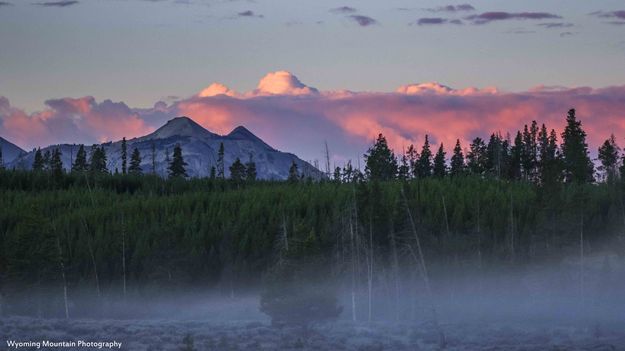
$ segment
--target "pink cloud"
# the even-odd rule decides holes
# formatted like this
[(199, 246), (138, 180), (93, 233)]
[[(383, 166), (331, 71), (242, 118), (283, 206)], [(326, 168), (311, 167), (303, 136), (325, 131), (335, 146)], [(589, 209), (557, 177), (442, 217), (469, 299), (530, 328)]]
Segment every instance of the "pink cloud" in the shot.
[(150, 132), (152, 130), (140, 116), (123, 103), (117, 103), (107, 100), (99, 103), (92, 97), (84, 97), (80, 98), (72, 98), (54, 99), (46, 101), (47, 109), (29, 115), (21, 110), (11, 107), (6, 99), (6, 108), (0, 110), (0, 132), (8, 138), (18, 144), (27, 148), (55, 143), (70, 142), (79, 142), (84, 143), (101, 142), (120, 139), (124, 136), (137, 135)]
[(593, 150), (613, 132), (625, 147), (625, 86), (596, 89), (590, 88), (538, 87), (527, 92), (511, 93), (501, 92), (493, 88), (479, 89), (475, 88), (455, 89), (436, 83), (406, 84), (393, 93), (371, 92), (361, 93), (344, 91), (332, 92), (320, 92), (303, 84), (292, 74), (281, 70), (263, 78), (254, 91), (240, 94), (230, 94), (231, 90), (222, 85), (211, 85), (208, 90), (169, 105), (159, 102), (151, 109), (132, 109), (123, 103), (115, 103), (108, 100), (98, 103), (91, 97), (49, 100), (44, 111), (29, 115), (9, 105), (7, 100), (0, 98), (0, 135), (25, 147), (62, 142), (92, 142), (138, 136), (148, 133), (173, 116), (187, 115), (211, 131), (225, 135), (238, 125), (243, 125), (276, 148), (293, 152), (307, 160), (322, 159), (324, 140), (329, 142), (334, 160), (354, 159), (363, 153), (379, 132), (385, 134), (392, 147), (398, 151), (412, 143), (420, 146), (426, 133), (434, 144), (443, 142), (449, 152), (458, 137), (467, 147), (469, 141), (476, 136), (486, 137), (493, 132), (510, 133), (513, 137), (517, 130), (534, 120), (560, 132), (568, 109), (575, 106), (589, 136), (589, 141)]

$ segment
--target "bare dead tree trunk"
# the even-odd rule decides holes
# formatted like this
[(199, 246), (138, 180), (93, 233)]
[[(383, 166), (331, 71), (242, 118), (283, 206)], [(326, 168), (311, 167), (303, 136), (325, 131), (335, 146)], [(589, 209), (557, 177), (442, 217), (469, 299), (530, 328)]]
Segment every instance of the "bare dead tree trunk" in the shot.
[(510, 195), (510, 211), (509, 224), (510, 226), (509, 243), (510, 259), (513, 263), (515, 256), (515, 251), (514, 242), (515, 238), (514, 231), (514, 222), (513, 201), (512, 192)]
[(481, 270), (483, 266), (481, 244), (482, 246), (481, 239), (481, 235), (480, 214), (480, 202), (478, 198), (477, 205), (477, 221), (476, 221), (478, 245), (477, 252), (478, 250), (478, 268)]
[(443, 208), (444, 212), (446, 229), (446, 234), (449, 239), (450, 237), (450, 230), (448, 218), (446, 203), (444, 195), (441, 195), (442, 199)]
[(396, 241), (394, 228), (392, 222), (390, 225), (391, 247), (393, 263), (393, 275), (395, 295), (395, 318), (398, 322), (400, 314), (400, 293), (399, 268), (399, 262), (398, 258)]
[(88, 249), (92, 263), (93, 268), (96, 287), (97, 297), (100, 298), (101, 294), (98, 274), (96, 262), (92, 243), (92, 239), (86, 222), (83, 217), (82, 221), (87, 235), (87, 241)]
[(349, 221), (350, 234), (351, 260), (351, 297), (352, 321), (356, 322), (357, 318), (356, 309), (356, 264), (354, 236), (354, 230), (352, 220), (352, 215), (350, 212)]
[(407, 200), (403, 186), (402, 185), (401, 191), (411, 228), (417, 247), (421, 269), (423, 273), (423, 278), (427, 293), (430, 299), (433, 322), (439, 333), (439, 345), (443, 350), (446, 346), (446, 339), (443, 331), (438, 321), (437, 311), (435, 305), (433, 294), (431, 287), (426, 264), (418, 233), (416, 227), (414, 219)]
[(123, 288), (123, 297), (125, 300), (126, 296), (126, 258), (125, 251), (126, 253), (125, 234), (125, 227), (124, 216), (123, 211), (121, 216), (122, 226), (122, 266)]
[(580, 263), (579, 272), (580, 296), (582, 308), (584, 307), (585, 297), (584, 271), (585, 267), (584, 268), (585, 263), (584, 240), (584, 214), (583, 209), (580, 214), (580, 234), (579, 238), (580, 242)]
[(372, 317), (373, 283), (373, 271), (374, 267), (373, 258), (373, 230), (371, 214), (370, 213), (369, 224), (369, 243), (370, 249), (369, 247), (368, 264), (368, 322), (372, 322)]
[(65, 268), (63, 260), (63, 256), (59, 238), (57, 235), (57, 240), (56, 240), (59, 257), (59, 261), (61, 273), (63, 284), (64, 309), (66, 319), (69, 319), (68, 298), (68, 294), (67, 283), (66, 279)]

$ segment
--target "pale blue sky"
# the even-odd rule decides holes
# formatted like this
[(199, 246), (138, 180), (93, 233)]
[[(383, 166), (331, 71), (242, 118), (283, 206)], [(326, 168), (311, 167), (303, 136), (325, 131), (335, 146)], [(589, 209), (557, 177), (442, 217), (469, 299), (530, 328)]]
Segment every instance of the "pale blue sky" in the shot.
[[(407, 0), (369, 1), (285, 0), (217, 1), (81, 0), (70, 6), (45, 6), (32, 1), (4, 0), (11, 5), (0, 5), (0, 95), (8, 98), (12, 105), (30, 112), (42, 109), (47, 98), (90, 96), (124, 102), (133, 107), (147, 107), (169, 96), (188, 97), (216, 80), (238, 91), (250, 91), (267, 72), (284, 69), (292, 72), (303, 82), (320, 90), (393, 91), (401, 84), (435, 81), (457, 88), (495, 86), (507, 91), (523, 91), (539, 84), (600, 87), (625, 84), (625, 25), (606, 24), (620, 19), (588, 15), (592, 12), (625, 10), (623, 1), (532, 0), (528, 1), (427, 1)], [(466, 17), (489, 11), (522, 12), (541, 12), (562, 16), (557, 19), (529, 20), (510, 19), (479, 25), (470, 24)], [(374, 18), (377, 24), (362, 26), (344, 14), (331, 13), (330, 9), (347, 5), (358, 10), (354, 14)], [(449, 24), (422, 26), (408, 24), (425, 17), (463, 19), (464, 25)], [(425, 9), (469, 2), (476, 10), (469, 12), (432, 12)], [(566, 27), (546, 29), (539, 23), (566, 23)], [(237, 15), (248, 11), (263, 17)]]

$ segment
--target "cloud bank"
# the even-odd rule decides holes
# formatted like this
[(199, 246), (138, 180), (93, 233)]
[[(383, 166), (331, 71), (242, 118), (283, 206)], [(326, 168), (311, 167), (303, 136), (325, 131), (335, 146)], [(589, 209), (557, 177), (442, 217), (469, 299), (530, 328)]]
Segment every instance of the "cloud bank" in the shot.
[(543, 12), (521, 12), (517, 13), (505, 12), (485, 12), (480, 14), (468, 16), (464, 19), (470, 20), (473, 24), (485, 24), (496, 21), (513, 20), (536, 20), (555, 19), (559, 19), (563, 17), (555, 14)]
[(24, 148), (63, 142), (89, 143), (135, 137), (151, 132), (172, 117), (183, 115), (189, 116), (209, 130), (223, 134), (230, 132), (235, 126), (244, 125), (272, 145), (282, 150), (291, 151), (308, 160), (321, 159), (324, 139), (330, 144), (335, 162), (360, 157), (377, 133), (385, 133), (392, 147), (399, 151), (412, 143), (421, 145), (425, 134), (429, 134), (433, 143), (443, 142), (448, 150), (452, 148), (456, 138), (460, 138), (464, 146), (468, 146), (468, 141), (477, 136), (487, 137), (491, 132), (514, 133), (533, 120), (561, 132), (567, 110), (575, 107), (586, 131), (593, 150), (613, 132), (625, 147), (625, 85), (595, 89), (587, 87), (573, 88), (539, 86), (527, 92), (501, 92), (494, 88), (470, 88), (457, 89), (437, 83), (420, 83), (403, 85), (393, 92), (319, 91), (302, 83), (298, 78), (286, 71), (271, 72), (261, 79), (256, 89), (248, 92), (235, 92), (222, 84), (214, 83), (192, 96), (169, 103), (159, 101), (151, 108), (144, 109), (132, 108), (123, 102), (99, 101), (92, 97), (53, 99), (46, 101), (46, 109), (32, 114), (10, 105), (8, 98), (0, 97), (0, 135)]

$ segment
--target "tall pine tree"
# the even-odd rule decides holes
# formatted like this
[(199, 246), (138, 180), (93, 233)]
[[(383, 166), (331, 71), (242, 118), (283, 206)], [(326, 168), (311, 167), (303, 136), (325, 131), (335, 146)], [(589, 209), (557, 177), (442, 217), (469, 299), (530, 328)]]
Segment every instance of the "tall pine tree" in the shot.
[(35, 152), (34, 159), (32, 166), (32, 170), (36, 172), (39, 172), (44, 170), (44, 161), (42, 153), (40, 148), (37, 148)]
[(185, 168), (187, 165), (183, 158), (181, 146), (178, 144), (176, 144), (173, 151), (172, 159), (168, 167), (169, 177), (172, 178), (185, 178), (188, 176)]
[(561, 148), (564, 171), (564, 180), (567, 182), (586, 183), (594, 181), (593, 173), (594, 169), (593, 164), (589, 156), (588, 147), (586, 140), (586, 133), (582, 128), (581, 122), (576, 119), (575, 109), (570, 109), (567, 115), (566, 122), (566, 126), (562, 134), (562, 144)]
[(84, 172), (88, 170), (89, 166), (87, 160), (87, 154), (84, 145), (80, 144), (76, 157), (72, 166), (72, 172)]
[(245, 179), (246, 177), (246, 181), (251, 182), (255, 181), (257, 178), (257, 173), (256, 164), (253, 159), (253, 156), (250, 154), (248, 162), (245, 164), (246, 174)]
[(443, 143), (441, 143), (439, 148), (434, 158), (433, 171), (434, 176), (437, 177), (441, 178), (445, 176), (446, 176), (447, 172), (446, 162), (445, 157), (446, 157), (446, 153), (444, 149)]
[(107, 164), (107, 157), (106, 152), (103, 146), (93, 145), (91, 153), (89, 170), (93, 173), (108, 173)]
[(57, 177), (61, 176), (64, 172), (62, 160), (62, 154), (59, 148), (55, 148), (52, 153), (52, 155), (50, 161), (50, 170), (53, 174), (56, 178)]
[(365, 168), (365, 173), (370, 180), (378, 180), (382, 181), (395, 179), (397, 172), (397, 162), (393, 151), (389, 148), (385, 137), (380, 133), (373, 146), (369, 148), (366, 154), (364, 155), (366, 163)]
[(140, 175), (142, 174), (141, 161), (142, 161), (140, 151), (135, 147), (131, 155), (130, 164), (129, 168), (128, 169), (128, 173), (132, 175)]
[(470, 173), (477, 175), (483, 175), (486, 169), (486, 146), (484, 142), (481, 138), (477, 137), (473, 141), (470, 146), (469, 154), (468, 152), (467, 157), (467, 167)]
[(453, 176), (458, 176), (464, 174), (465, 168), (465, 163), (463, 151), (460, 142), (458, 138), (453, 150), (453, 154), (450, 161), (450, 174)]
[(122, 174), (126, 174), (127, 172), (127, 144), (126, 139), (127, 138), (123, 137), (121, 145), (121, 152), (122, 170)]
[(230, 172), (230, 179), (236, 183), (240, 183), (244, 180), (246, 175), (246, 171), (245, 167), (238, 157), (233, 163), (229, 168)]
[(225, 153), (224, 146), (223, 142), (221, 142), (219, 147), (217, 161), (217, 177), (221, 179), (225, 179), (225, 174), (224, 155)]
[(432, 153), (430, 147), (429, 141), (429, 137), (426, 133), (425, 139), (420, 156), (417, 162), (417, 177), (422, 178), (428, 177), (432, 175)]
[(598, 158), (601, 163), (600, 169), (604, 180), (610, 183), (616, 179), (618, 175), (618, 166), (620, 149), (617, 144), (613, 134), (604, 142), (598, 150)]

